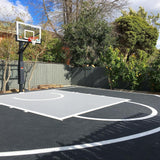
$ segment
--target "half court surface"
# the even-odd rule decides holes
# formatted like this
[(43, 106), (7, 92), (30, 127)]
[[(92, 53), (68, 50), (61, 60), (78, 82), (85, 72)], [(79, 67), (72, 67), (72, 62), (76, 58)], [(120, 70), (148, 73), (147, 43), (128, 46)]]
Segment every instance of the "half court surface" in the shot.
[(0, 160), (73, 160), (102, 160), (106, 159), (115, 160), (133, 160), (138, 159), (151, 160), (149, 159), (160, 160), (160, 155), (159, 151), (160, 145), (160, 117), (159, 119), (160, 96), (145, 94), (114, 91), (101, 89), (78, 87), (68, 87), (68, 88), (48, 90), (44, 91), (28, 92), (20, 94), (13, 94), (0, 96)]

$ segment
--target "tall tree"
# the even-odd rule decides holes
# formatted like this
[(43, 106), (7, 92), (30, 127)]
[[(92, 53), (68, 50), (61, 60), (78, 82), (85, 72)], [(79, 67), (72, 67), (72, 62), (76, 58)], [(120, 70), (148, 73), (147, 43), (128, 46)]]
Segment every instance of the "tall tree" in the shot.
[(116, 12), (121, 10), (127, 5), (127, 1), (129, 0), (93, 0), (46, 0), (38, 1), (40, 0), (35, 0), (34, 3), (36, 4), (35, 7), (35, 11), (38, 11), (36, 12), (41, 13), (44, 21), (48, 22), (48, 28), (49, 28), (56, 33), (57, 36), (61, 39), (62, 39), (62, 34), (61, 36), (60, 32), (62, 29), (62, 25), (70, 23), (77, 21), (82, 9), (82, 6), (84, 2), (87, 2), (91, 5), (88, 5), (88, 9), (92, 8), (94, 3), (94, 7), (99, 8), (99, 13), (97, 14), (103, 14), (105, 15), (105, 19), (109, 17), (115, 13), (115, 9), (116, 11)]
[(85, 66), (94, 64), (95, 65), (99, 65), (99, 60), (100, 52), (103, 52), (104, 48), (109, 46), (113, 43), (112, 32), (111, 26), (104, 20), (103, 19), (101, 15), (101, 17), (96, 13), (99, 13), (99, 8), (95, 7), (89, 8), (90, 7), (90, 3), (86, 2), (83, 9), (82, 9), (78, 19), (77, 22), (71, 23), (65, 26), (64, 39), (65, 44), (70, 48), (71, 63), (72, 65), (81, 66)]
[(158, 12), (157, 15), (153, 14), (154, 13), (148, 14), (148, 12), (146, 12), (144, 8), (140, 6), (138, 11), (137, 12), (131, 8), (130, 7), (128, 12), (124, 10), (124, 11), (122, 10), (121, 12), (124, 17), (127, 16), (137, 16), (142, 18), (146, 21), (151, 25), (153, 25), (157, 27), (158, 28), (160, 28), (160, 23), (157, 22), (160, 20), (160, 15)]
[(152, 54), (155, 48), (158, 37), (158, 32), (156, 27), (149, 23), (149, 19), (147, 17), (147, 13), (142, 9), (144, 8), (139, 8), (141, 9), (137, 12), (134, 11), (130, 9), (129, 13), (123, 13), (123, 16), (117, 19), (116, 19), (115, 23), (118, 35), (118, 39), (117, 44), (118, 42), (118, 47), (120, 48), (121, 52), (125, 54), (126, 58), (133, 54), (138, 54), (138, 50), (142, 50), (148, 53), (148, 54)]

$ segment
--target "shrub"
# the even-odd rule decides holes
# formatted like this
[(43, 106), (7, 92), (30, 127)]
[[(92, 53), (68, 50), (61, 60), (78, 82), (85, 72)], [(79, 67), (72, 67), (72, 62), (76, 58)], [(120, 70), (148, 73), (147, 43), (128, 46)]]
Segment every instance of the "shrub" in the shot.
[(101, 66), (105, 67), (108, 80), (108, 81), (110, 88), (111, 89), (115, 89), (113, 88), (118, 87), (118, 81), (122, 76), (123, 78), (125, 63), (123, 61), (124, 57), (120, 52), (118, 49), (113, 49), (113, 47), (110, 47), (105, 49), (105, 52), (101, 53), (100, 56), (100, 60)]
[(152, 91), (160, 91), (160, 54), (154, 62), (152, 62), (151, 67), (149, 70), (149, 73), (148, 71), (150, 86)]

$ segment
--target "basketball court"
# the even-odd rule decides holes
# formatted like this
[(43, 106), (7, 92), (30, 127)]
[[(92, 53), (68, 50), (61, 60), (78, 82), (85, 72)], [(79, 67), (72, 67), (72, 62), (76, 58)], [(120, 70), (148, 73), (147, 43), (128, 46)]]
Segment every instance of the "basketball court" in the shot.
[(18, 83), (20, 93), (4, 95), (0, 95), (0, 160), (152, 160), (150, 159), (159, 160), (160, 156), (159, 150), (160, 146), (160, 119), (159, 115), (160, 109), (160, 96), (148, 94), (129, 92), (123, 92), (104, 89), (101, 89), (73, 86), (65, 88), (45, 90), (29, 92), (23, 92), (24, 86), (24, 70), (23, 53), (29, 44), (35, 45), (41, 43), (41, 27), (31, 25), (16, 21), (16, 39), (19, 43)]
[(147, 160), (152, 159), (160, 159), (159, 146), (160, 148), (160, 119), (159, 115), (160, 101), (160, 97), (157, 95), (129, 92), (124, 92), (102, 89), (90, 88), (73, 86), (67, 88), (36, 91), (15, 94), (1, 95), (0, 98), (0, 159), (7, 160), (62, 160), (60, 159), (67, 160), (73, 159), (80, 160), (91, 160), (108, 159), (112, 160), (133, 159), (143, 159)]

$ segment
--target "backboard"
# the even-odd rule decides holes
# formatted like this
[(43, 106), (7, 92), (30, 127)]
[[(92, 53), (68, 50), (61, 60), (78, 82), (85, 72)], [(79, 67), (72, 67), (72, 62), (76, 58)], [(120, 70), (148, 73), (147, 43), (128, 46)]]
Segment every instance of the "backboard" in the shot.
[[(39, 26), (32, 25), (17, 21), (16, 22), (16, 32), (17, 36), (16, 36), (17, 38), (16, 39), (17, 41), (26, 42), (32, 42), (32, 44), (34, 43), (39, 44), (41, 43), (41, 27)], [(35, 41), (33, 42), (31, 41)]]

